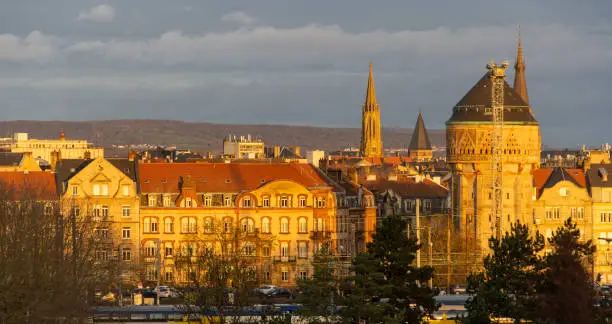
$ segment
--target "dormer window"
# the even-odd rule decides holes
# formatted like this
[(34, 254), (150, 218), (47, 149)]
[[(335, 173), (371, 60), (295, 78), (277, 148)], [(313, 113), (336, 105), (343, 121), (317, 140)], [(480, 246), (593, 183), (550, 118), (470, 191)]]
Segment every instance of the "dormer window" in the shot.
[(224, 204), (226, 207), (230, 207), (231, 205), (231, 198), (229, 196), (225, 196), (224, 199)]
[(188, 198), (185, 199), (185, 207), (190, 208), (192, 207), (192, 199), (188, 197)]
[(299, 199), (299, 207), (304, 208), (302, 207), (306, 207), (306, 197), (304, 196), (300, 196)]
[(95, 183), (93, 186), (93, 195), (96, 196), (107, 196), (108, 194), (108, 184), (106, 183)]
[(157, 197), (154, 195), (149, 195), (148, 200), (148, 206), (151, 207), (155, 207), (157, 204)]
[(270, 207), (270, 197), (268, 196), (264, 196), (262, 199), (262, 206), (265, 207)]
[(280, 207), (285, 208), (289, 207), (288, 206), (288, 197), (286, 196), (281, 196), (280, 201)]
[(206, 207), (210, 207), (212, 204), (212, 197), (210, 195), (206, 195), (204, 198), (204, 203)]
[(242, 201), (242, 207), (246, 208), (250, 208), (251, 206), (251, 198), (249, 197), (244, 197)]
[(166, 207), (170, 207), (171, 203), (171, 197), (168, 195), (164, 195), (163, 200), (163, 206)]

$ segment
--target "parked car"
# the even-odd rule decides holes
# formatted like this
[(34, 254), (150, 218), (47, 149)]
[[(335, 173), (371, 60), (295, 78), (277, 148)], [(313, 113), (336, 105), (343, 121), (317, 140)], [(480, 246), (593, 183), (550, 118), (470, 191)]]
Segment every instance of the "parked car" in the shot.
[(276, 286), (270, 285), (266, 285), (256, 288), (255, 291), (257, 292), (264, 295), (267, 295), (277, 288)]
[(464, 285), (458, 285), (454, 287), (454, 294), (465, 294), (467, 293), (467, 289), (466, 288)]
[(291, 298), (294, 296), (293, 295), (289, 289), (284, 287), (277, 287), (271, 291), (267, 294), (265, 295), (268, 297), (280, 297)]
[(161, 298), (177, 298), (181, 297), (182, 294), (176, 289), (172, 287), (166, 286), (158, 286), (153, 289), (153, 292), (160, 295), (158, 296)]

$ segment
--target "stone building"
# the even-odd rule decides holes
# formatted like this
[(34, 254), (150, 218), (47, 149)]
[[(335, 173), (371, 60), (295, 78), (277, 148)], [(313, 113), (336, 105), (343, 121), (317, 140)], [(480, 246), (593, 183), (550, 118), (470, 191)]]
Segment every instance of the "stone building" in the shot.
[(360, 155), (363, 157), (383, 157), (383, 147), (381, 130), (380, 109), (376, 99), (376, 94), (372, 70), (372, 64), (370, 61), (369, 70), (369, 74), (365, 102), (362, 108), (362, 130), (360, 148)]
[[(493, 130), (491, 100), (492, 96), (492, 82), (486, 73), (453, 108), (451, 118), (446, 122), (447, 162), (452, 174), (451, 185), (452, 211), (455, 225), (463, 229), (468, 237), (468, 242), (474, 242), (474, 249), (487, 246), (487, 240), (495, 231), (495, 221), (492, 209), (492, 134)], [(508, 231), (510, 223), (519, 220), (524, 223), (530, 221), (532, 217), (531, 201), (533, 172), (539, 167), (541, 143), (539, 126), (528, 103), (522, 97), (526, 95), (525, 80), (515, 80), (516, 90), (504, 82), (504, 118), (502, 151), (503, 155), (503, 186), (502, 190), (503, 200), (503, 212), (500, 222), (502, 232)], [(524, 78), (524, 60), (519, 42), (515, 78)]]
[(0, 149), (15, 153), (23, 153), (27, 152), (31, 153), (33, 158), (37, 158), (45, 160), (53, 165), (59, 157), (59, 159), (91, 159), (104, 156), (104, 149), (100, 147), (96, 147), (86, 140), (68, 140), (63, 132), (61, 132), (59, 139), (35, 139), (29, 138), (28, 133), (15, 133), (13, 138), (0, 142)]

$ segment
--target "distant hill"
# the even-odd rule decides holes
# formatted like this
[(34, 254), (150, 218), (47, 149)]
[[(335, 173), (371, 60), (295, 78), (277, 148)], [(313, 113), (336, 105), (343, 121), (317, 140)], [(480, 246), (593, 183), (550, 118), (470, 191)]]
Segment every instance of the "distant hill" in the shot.
[[(114, 145), (143, 144), (149, 144), (180, 147), (202, 152), (220, 152), (222, 148), (222, 141), (229, 133), (238, 136), (250, 134), (254, 136), (261, 137), (267, 146), (278, 145), (300, 145), (304, 151), (315, 148), (325, 150), (338, 150), (351, 146), (358, 147), (360, 139), (360, 130), (356, 128), (340, 128), (305, 126), (275, 125), (254, 125), (199, 123), (169, 120), (117, 120), (95, 121), (0, 121), (0, 137), (11, 137), (14, 132), (28, 132), (31, 138), (49, 139), (58, 137), (60, 130), (64, 130), (68, 139), (86, 139), (106, 148), (110, 148)], [(406, 148), (409, 142), (413, 129), (399, 128), (384, 128), (383, 133), (383, 140), (385, 148)], [(443, 146), (445, 139), (444, 130), (428, 130), (433, 145)]]

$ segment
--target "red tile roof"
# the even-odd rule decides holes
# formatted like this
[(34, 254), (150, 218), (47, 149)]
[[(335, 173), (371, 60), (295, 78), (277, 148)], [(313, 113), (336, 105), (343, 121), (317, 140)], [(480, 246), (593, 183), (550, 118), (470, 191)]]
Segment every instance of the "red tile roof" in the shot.
[(277, 180), (291, 180), (301, 184), (306, 187), (330, 187), (334, 186), (312, 166), (308, 164), (284, 163), (140, 163), (138, 169), (138, 175), (141, 191), (145, 193), (178, 193), (180, 177), (187, 178), (189, 175), (196, 185), (196, 192), (237, 192), (256, 189), (264, 184)]
[(12, 191), (13, 199), (19, 200), (20, 199), (34, 198), (44, 200), (55, 200), (59, 198), (56, 189), (56, 183), (54, 173), (38, 171), (36, 172), (0, 172), (0, 190), (7, 190)]
[(570, 181), (583, 188), (586, 188), (586, 177), (582, 169), (572, 168), (543, 168), (534, 171), (533, 184), (536, 189), (538, 199), (545, 188), (550, 188), (560, 181), (567, 180), (565, 181)]

